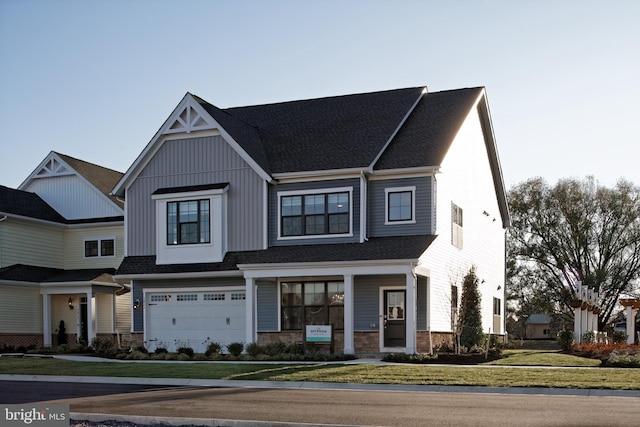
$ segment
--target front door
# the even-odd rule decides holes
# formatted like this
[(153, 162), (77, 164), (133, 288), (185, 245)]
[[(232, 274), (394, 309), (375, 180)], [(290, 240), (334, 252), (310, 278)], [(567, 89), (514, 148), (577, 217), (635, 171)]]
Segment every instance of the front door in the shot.
[(87, 323), (88, 319), (87, 299), (82, 297), (80, 307), (80, 334), (79, 341), (85, 343), (90, 344), (88, 334), (88, 327)]
[(384, 348), (400, 348), (406, 346), (405, 310), (405, 290), (384, 290), (383, 294), (384, 302), (383, 324)]

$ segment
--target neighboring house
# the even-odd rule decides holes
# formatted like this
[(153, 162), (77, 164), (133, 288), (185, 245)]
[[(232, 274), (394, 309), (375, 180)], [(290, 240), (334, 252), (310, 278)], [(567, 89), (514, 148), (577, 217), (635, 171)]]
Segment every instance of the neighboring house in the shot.
[(526, 334), (526, 339), (552, 339), (551, 328), (551, 319), (550, 315), (542, 313), (536, 313), (530, 315), (525, 322)]
[(69, 344), (78, 340), (89, 343), (98, 334), (129, 333), (131, 322), (131, 296), (128, 286), (114, 282), (113, 275), (124, 257), (124, 203), (109, 195), (111, 188), (123, 177), (120, 173), (52, 151), (17, 189), (0, 186), (0, 347), (34, 347), (56, 344), (60, 322), (64, 321)]
[(113, 193), (126, 201), (126, 255), (115, 277), (131, 280), (134, 300), (133, 330), (149, 349), (188, 346), (201, 353), (209, 342), (234, 343), (302, 342), (307, 325), (333, 325), (336, 349), (345, 353), (423, 352), (443, 341), (451, 341), (455, 310), (452, 303), (465, 275), (473, 265), (481, 279), (483, 328), (487, 332), (503, 334), (505, 230), (510, 223), (503, 181), (484, 87), (430, 93), (423, 87), (235, 108), (221, 109), (188, 92), (115, 187)]

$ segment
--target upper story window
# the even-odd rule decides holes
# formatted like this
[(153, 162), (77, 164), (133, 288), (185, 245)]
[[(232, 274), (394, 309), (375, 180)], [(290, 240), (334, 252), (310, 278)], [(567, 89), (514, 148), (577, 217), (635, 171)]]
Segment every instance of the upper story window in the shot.
[(85, 258), (96, 257), (111, 257), (115, 256), (115, 238), (109, 237), (111, 238), (105, 238), (89, 240), (84, 240), (84, 254)]
[(453, 202), (451, 204), (451, 213), (452, 235), (452, 244), (459, 248), (463, 248), (463, 210)]
[(227, 234), (226, 226), (227, 194), (229, 183), (219, 183), (206, 185), (160, 189), (152, 194), (152, 198), (155, 202), (156, 216), (156, 264), (179, 264), (213, 262), (220, 262), (225, 255)]
[(415, 223), (415, 186), (411, 187), (387, 188), (385, 190), (386, 218), (385, 224), (400, 224)]
[(167, 202), (167, 244), (172, 245), (206, 243), (210, 243), (210, 201), (207, 199), (173, 202)]
[(278, 194), (279, 200), (279, 237), (284, 238), (290, 237), (343, 235), (351, 233), (351, 188), (347, 189), (337, 189), (329, 191), (324, 190), (311, 192), (283, 192)]

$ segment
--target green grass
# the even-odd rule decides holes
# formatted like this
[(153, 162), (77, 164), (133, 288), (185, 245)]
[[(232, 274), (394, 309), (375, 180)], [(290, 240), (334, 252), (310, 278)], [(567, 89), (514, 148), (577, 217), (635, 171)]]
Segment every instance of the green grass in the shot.
[(502, 359), (486, 363), (490, 365), (511, 366), (544, 366), (567, 367), (595, 367), (600, 366), (600, 360), (585, 358), (562, 353), (558, 350), (504, 350)]
[(550, 387), (567, 388), (640, 389), (640, 369), (604, 368), (585, 369), (581, 368), (546, 368), (542, 367), (454, 366), (386, 364), (298, 364), (220, 363), (205, 362), (201, 363), (82, 362), (54, 359), (14, 358), (0, 358), (0, 374), (93, 376), (204, 379), (329, 382), (352, 383), (450, 385), (505, 387)]

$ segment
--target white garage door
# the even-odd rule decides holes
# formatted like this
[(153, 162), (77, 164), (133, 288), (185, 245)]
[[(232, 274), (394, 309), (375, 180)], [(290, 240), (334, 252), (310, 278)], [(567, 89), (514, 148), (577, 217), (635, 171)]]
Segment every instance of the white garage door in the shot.
[(244, 290), (216, 290), (203, 291), (157, 292), (150, 292), (146, 294), (146, 329), (145, 338), (147, 342), (147, 349), (151, 351), (158, 347), (165, 347), (170, 351), (175, 351), (180, 347), (192, 347), (196, 353), (204, 353), (209, 342), (216, 342), (224, 346), (232, 342), (245, 342), (245, 314), (246, 300)]

